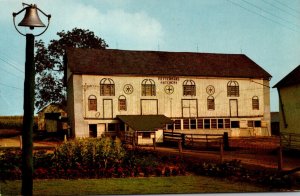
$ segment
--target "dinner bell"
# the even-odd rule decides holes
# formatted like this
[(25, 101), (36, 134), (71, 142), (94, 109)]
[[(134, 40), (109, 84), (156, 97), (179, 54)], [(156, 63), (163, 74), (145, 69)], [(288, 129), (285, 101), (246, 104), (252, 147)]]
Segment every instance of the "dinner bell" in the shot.
[(26, 12), (24, 17), (22, 21), (17, 25), (19, 26), (23, 26), (31, 28), (29, 29), (34, 29), (34, 27), (46, 27), (40, 19), (37, 12), (37, 7), (34, 3), (34, 5), (31, 5), (26, 8)]

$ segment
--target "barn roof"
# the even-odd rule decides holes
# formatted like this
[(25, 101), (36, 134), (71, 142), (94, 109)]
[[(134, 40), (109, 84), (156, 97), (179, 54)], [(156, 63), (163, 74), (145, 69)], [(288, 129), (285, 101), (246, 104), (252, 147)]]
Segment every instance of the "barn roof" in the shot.
[(299, 65), (292, 71), (276, 84), (273, 88), (278, 88), (300, 84), (300, 65)]
[(66, 54), (66, 62), (72, 73), (77, 74), (100, 75), (144, 75), (167, 76), (197, 76), (220, 77), (256, 78), (270, 79), (271, 75), (244, 54), (226, 54), (204, 53), (178, 52), (146, 51), (135, 51), (108, 49), (104, 50), (94, 49), (90, 49), (68, 48)]
[(123, 122), (136, 131), (155, 131), (158, 129), (164, 128), (166, 124), (172, 124), (173, 122), (172, 120), (167, 117), (163, 115), (117, 115), (117, 119), (118, 118)]

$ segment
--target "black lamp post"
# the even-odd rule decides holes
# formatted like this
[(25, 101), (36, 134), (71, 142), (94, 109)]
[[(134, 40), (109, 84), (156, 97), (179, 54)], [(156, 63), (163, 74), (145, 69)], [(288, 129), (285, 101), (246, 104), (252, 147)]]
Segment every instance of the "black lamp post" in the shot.
[[(13, 19), (14, 25), (16, 29), (21, 35), (26, 36), (26, 53), (25, 70), (24, 93), (24, 101), (23, 105), (24, 113), (23, 119), (22, 138), (22, 186), (21, 195), (32, 195), (33, 185), (33, 141), (32, 137), (33, 133), (34, 117), (34, 99), (35, 77), (34, 54), (34, 37), (43, 34), (47, 29), (49, 25), (51, 15), (46, 14), (35, 5), (30, 5), (23, 3), (23, 6), (26, 5), (26, 7), (16, 13), (13, 13)], [(24, 34), (17, 29), (15, 22), (15, 17), (23, 11), (26, 10), (25, 15), (22, 21), (17, 25), (20, 26), (29, 27), (32, 31), (36, 27), (46, 27), (43, 32), (36, 35), (30, 34)], [(47, 27), (43, 24), (38, 15), (38, 11), (39, 11), (48, 18), (48, 22)]]

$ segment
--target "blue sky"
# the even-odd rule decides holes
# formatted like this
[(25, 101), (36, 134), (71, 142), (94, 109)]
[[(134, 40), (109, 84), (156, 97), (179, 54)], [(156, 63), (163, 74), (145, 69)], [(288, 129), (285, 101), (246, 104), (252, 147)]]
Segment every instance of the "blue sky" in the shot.
[[(58, 39), (56, 32), (63, 30), (70, 30), (75, 27), (89, 29), (108, 43), (110, 48), (138, 50), (182, 51), (212, 53), (243, 53), (253, 60), (272, 75), (271, 87), (297, 66), (300, 62), (300, 0), (63, 0), (37, 0), (25, 2), (29, 4), (35, 4), (46, 13), (52, 15), (50, 26), (46, 33), (35, 39), (42, 39), (47, 43), (52, 39)], [(14, 28), (12, 20), (12, 12), (16, 12), (22, 9), (22, 1), (10, 0), (0, 0), (0, 60), (0, 115), (23, 115), (23, 93), (25, 50), (25, 38), (18, 34)], [(278, 111), (278, 97), (276, 89), (271, 88), (271, 111)], [(31, 31), (24, 28), (19, 29), (25, 34)], [(18, 16), (17, 21), (21, 20), (23, 16)], [(48, 23), (41, 15), (42, 20)], [(38, 29), (33, 33), (39, 33)]]

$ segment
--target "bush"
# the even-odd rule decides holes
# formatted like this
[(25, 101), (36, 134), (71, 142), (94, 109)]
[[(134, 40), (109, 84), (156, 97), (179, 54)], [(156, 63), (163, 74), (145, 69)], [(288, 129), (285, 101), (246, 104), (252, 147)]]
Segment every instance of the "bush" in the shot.
[(169, 167), (165, 167), (164, 175), (167, 177), (169, 177), (171, 175), (171, 171)]
[(21, 164), (21, 160), (22, 162), (21, 155), (21, 151), (19, 150), (3, 150), (5, 151), (0, 152), (0, 178), (1, 180), (5, 180), (9, 179), (11, 180), (16, 179), (20, 179), (21, 171), (20, 172)]
[(56, 163), (56, 168), (62, 168), (64, 171), (66, 176), (70, 176), (68, 169), (77, 169), (88, 170), (82, 172), (90, 174), (87, 176), (92, 177), (92, 171), (100, 171), (98, 172), (93, 172), (95, 176), (101, 177), (106, 177), (110, 176), (110, 173), (118, 170), (113, 169), (120, 165), (123, 160), (125, 155), (125, 151), (122, 146), (121, 141), (117, 138), (114, 140), (108, 137), (101, 138), (92, 138), (80, 139), (72, 141), (65, 142), (59, 146), (55, 150), (55, 154), (54, 159)]
[(173, 176), (177, 176), (179, 173), (179, 172), (178, 168), (173, 168), (171, 173), (172, 173)]
[(155, 170), (155, 174), (157, 177), (161, 177), (162, 175), (162, 168), (160, 167), (156, 167)]

